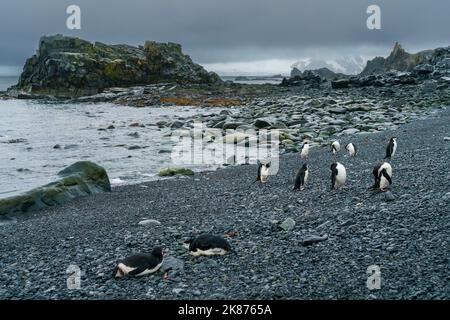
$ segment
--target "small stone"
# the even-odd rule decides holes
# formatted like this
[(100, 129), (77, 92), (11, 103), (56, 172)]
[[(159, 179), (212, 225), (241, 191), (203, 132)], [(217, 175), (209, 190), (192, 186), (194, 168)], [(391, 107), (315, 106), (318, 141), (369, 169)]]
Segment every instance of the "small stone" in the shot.
[(295, 221), (291, 218), (287, 218), (280, 224), (280, 228), (287, 232), (292, 231), (294, 229), (295, 225)]
[(141, 226), (153, 224), (154, 225), (161, 225), (161, 222), (157, 221), (159, 220), (149, 219), (145, 219), (147, 220), (143, 220), (138, 223), (138, 225), (143, 225)]
[(170, 257), (166, 257), (163, 262), (160, 269), (162, 272), (173, 271), (182, 271), (184, 268), (184, 262), (181, 260), (174, 257), (168, 256)]
[(175, 288), (171, 291), (175, 294), (179, 294), (185, 291), (184, 289), (180, 288)]
[(386, 191), (385, 194), (385, 201), (387, 202), (391, 202), (395, 200), (395, 196), (393, 195), (391, 191)]

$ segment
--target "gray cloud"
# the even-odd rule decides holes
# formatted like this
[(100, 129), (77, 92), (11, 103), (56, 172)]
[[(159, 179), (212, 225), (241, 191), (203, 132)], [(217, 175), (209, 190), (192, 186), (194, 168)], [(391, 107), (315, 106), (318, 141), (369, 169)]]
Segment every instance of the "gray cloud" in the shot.
[[(261, 59), (293, 59), (307, 55), (344, 55), (359, 52), (366, 55), (386, 54), (395, 41), (400, 41), (408, 51), (413, 51), (450, 44), (448, 40), (450, 2), (445, 0), (254, 0), (97, 0), (3, 0), (0, 13), (0, 38), (1, 42), (0, 65), (20, 65), (35, 51), (40, 35), (60, 33), (110, 43), (142, 44), (146, 39), (179, 42), (195, 61), (208, 64), (235, 61), (251, 61)], [(66, 30), (66, 7), (71, 4), (80, 5), (82, 12), (82, 31)], [(371, 4), (380, 5), (382, 12), (382, 30), (373, 31), (366, 29), (366, 7)]]

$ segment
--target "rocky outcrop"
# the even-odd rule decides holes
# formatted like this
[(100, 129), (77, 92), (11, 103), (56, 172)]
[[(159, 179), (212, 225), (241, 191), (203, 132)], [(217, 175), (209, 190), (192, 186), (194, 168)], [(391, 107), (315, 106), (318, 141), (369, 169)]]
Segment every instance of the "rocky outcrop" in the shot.
[(436, 84), (436, 88), (448, 87), (448, 78), (450, 75), (450, 47), (423, 51), (413, 54), (407, 53), (397, 42), (388, 58), (377, 57), (367, 62), (367, 66), (360, 75), (338, 80), (332, 81), (332, 88), (336, 89), (340, 89), (352, 87), (380, 87), (400, 85), (412, 85), (432, 82)]
[(288, 78), (283, 78), (283, 79), (280, 85), (283, 86), (306, 86), (311, 88), (315, 88), (319, 87), (322, 82), (326, 81), (326, 79), (324, 79), (319, 75), (315, 72), (310, 70), (307, 70), (298, 75)]
[(33, 190), (21, 195), (4, 199), (0, 199), (0, 216), (38, 210), (43, 208), (61, 204), (78, 197), (104, 192), (110, 192), (111, 188), (108, 176), (104, 168), (88, 161), (81, 161), (70, 166), (58, 173), (59, 180)]
[(73, 97), (96, 94), (109, 87), (124, 87), (162, 82), (191, 83), (207, 84), (221, 82), (217, 74), (208, 72), (201, 66), (193, 62), (189, 56), (184, 54), (180, 45), (175, 43), (159, 43), (151, 41), (147, 41), (144, 46), (135, 47), (128, 45), (108, 45), (98, 42), (93, 43), (77, 38), (56, 35), (41, 37), (37, 53), (27, 60), (17, 85), (9, 89), (9, 94), (14, 96), (25, 95), (42, 96)]
[[(331, 80), (338, 79), (346, 77), (346, 75), (339, 73), (334, 72), (328, 68), (325, 67), (317, 69), (311, 70), (309, 71), (319, 76), (324, 79), (329, 80)], [(291, 78), (294, 77), (299, 76), (303, 76), (303, 72), (298, 69), (299, 68), (294, 67), (291, 71), (291, 75), (290, 73)]]
[(434, 50), (427, 50), (412, 54), (409, 53), (404, 50), (401, 45), (397, 42), (394, 46), (393, 50), (387, 58), (377, 57), (373, 59), (368, 61), (366, 66), (361, 73), (361, 75), (377, 74), (393, 70), (398, 71), (403, 71), (408, 72), (412, 71), (415, 67), (421, 64), (427, 63), (434, 53)]

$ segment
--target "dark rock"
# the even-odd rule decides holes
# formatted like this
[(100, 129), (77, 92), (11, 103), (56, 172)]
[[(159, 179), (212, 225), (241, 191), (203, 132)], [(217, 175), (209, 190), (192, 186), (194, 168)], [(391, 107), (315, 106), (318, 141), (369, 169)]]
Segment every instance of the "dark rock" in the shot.
[(106, 88), (115, 87), (125, 87), (159, 82), (196, 83), (208, 84), (222, 82), (217, 74), (208, 72), (201, 66), (193, 62), (189, 56), (184, 54), (179, 44), (171, 43), (159, 43), (151, 41), (147, 41), (144, 46), (135, 47), (128, 45), (107, 45), (99, 42), (93, 43), (77, 38), (57, 35), (53, 36), (45, 36), (40, 39), (37, 53), (27, 60), (17, 85), (9, 89), (8, 93), (13, 96), (20, 97), (26, 95), (34, 98), (43, 96), (72, 97), (97, 94)]
[(326, 235), (321, 236), (315, 235), (307, 235), (302, 238), (301, 242), (302, 246), (307, 246), (312, 245), (316, 243), (324, 241), (328, 239), (328, 235), (324, 234)]
[(259, 129), (267, 128), (268, 127), (272, 126), (272, 125), (269, 121), (262, 119), (257, 119), (254, 124), (255, 127)]

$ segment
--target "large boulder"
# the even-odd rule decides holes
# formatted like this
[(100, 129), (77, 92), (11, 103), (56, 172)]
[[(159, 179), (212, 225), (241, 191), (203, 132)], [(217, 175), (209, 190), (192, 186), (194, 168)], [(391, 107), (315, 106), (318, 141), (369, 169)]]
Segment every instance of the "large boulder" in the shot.
[(110, 192), (111, 188), (108, 176), (104, 168), (94, 163), (87, 161), (81, 161), (70, 166), (58, 173), (59, 180), (38, 188), (32, 190), (21, 195), (4, 199), (0, 199), (0, 216), (9, 214), (22, 213), (36, 210), (61, 204), (78, 197), (104, 192)]
[(9, 94), (15, 96), (26, 93), (36, 95), (48, 95), (60, 97), (73, 97), (96, 94), (109, 87), (123, 87), (160, 82), (168, 82), (205, 84), (222, 82), (217, 74), (208, 72), (201, 66), (193, 62), (189, 56), (183, 53), (180, 45), (175, 43), (160, 43), (149, 41), (143, 46), (136, 47), (128, 45), (108, 45), (98, 42), (92, 43), (78, 38), (57, 35), (41, 37), (37, 53), (27, 60), (17, 85), (9, 89)]

